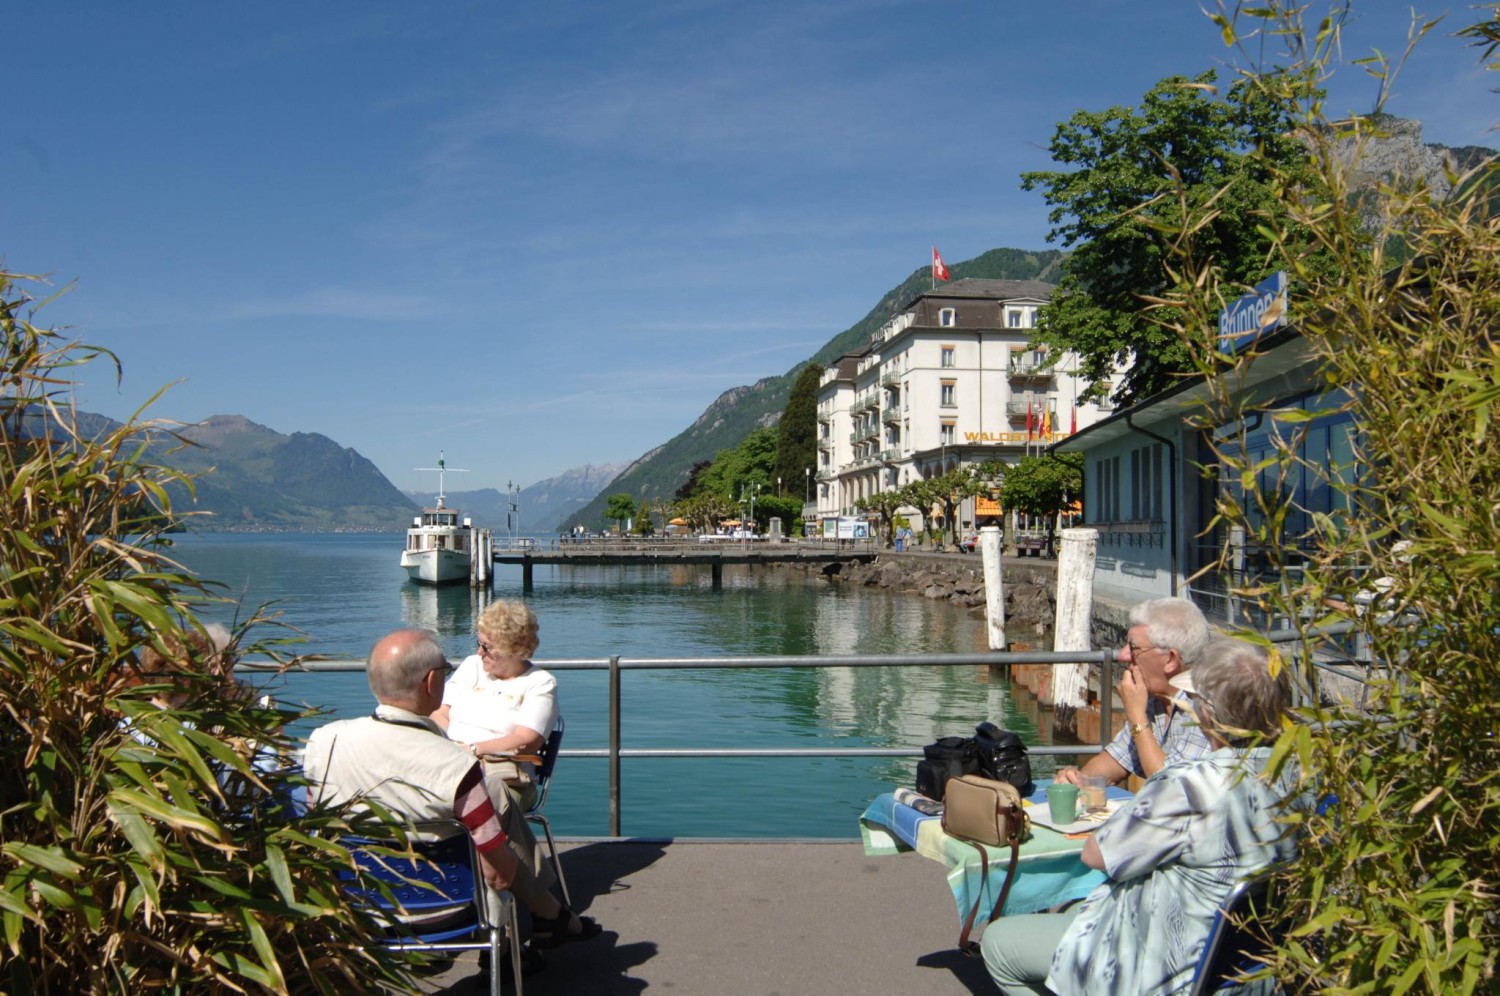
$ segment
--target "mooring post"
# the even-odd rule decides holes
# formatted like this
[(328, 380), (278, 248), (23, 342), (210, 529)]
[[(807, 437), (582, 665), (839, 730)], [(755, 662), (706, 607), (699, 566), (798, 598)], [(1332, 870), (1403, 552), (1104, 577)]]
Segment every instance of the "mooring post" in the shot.
[(523, 584), (523, 593), (531, 593), (533, 585), (533, 565), (532, 558), (528, 555), (524, 555), (522, 562)]
[[(1098, 531), (1091, 528), (1063, 529), (1058, 561), (1054, 652), (1090, 650), (1090, 628), (1092, 616), (1092, 585), (1097, 556)], [(1077, 739), (1078, 729), (1077, 711), (1087, 706), (1089, 664), (1084, 663), (1054, 664), (1052, 691), (1054, 711), (1053, 734)], [(1101, 687), (1101, 698), (1110, 691)]]
[(988, 642), (990, 650), (1003, 651), (1007, 649), (1005, 629), (1005, 613), (1001, 555), (1002, 534), (1000, 528), (995, 526), (986, 526), (980, 529), (980, 543), (986, 598), (986, 610)]

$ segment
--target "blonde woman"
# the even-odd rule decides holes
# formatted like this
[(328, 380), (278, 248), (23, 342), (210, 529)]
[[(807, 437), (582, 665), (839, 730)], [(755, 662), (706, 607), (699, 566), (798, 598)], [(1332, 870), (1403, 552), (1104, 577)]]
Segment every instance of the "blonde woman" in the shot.
[[(538, 754), (557, 720), (556, 680), (549, 672), (534, 667), (528, 659), (538, 646), (538, 625), (535, 615), (523, 602), (499, 599), (488, 606), (477, 620), (478, 653), (465, 659), (446, 682), (442, 704), (430, 717), (452, 738), (478, 757), (501, 754)], [(500, 776), (516, 794), (522, 806), (528, 809), (535, 797), (533, 764), (486, 760), (486, 776)]]

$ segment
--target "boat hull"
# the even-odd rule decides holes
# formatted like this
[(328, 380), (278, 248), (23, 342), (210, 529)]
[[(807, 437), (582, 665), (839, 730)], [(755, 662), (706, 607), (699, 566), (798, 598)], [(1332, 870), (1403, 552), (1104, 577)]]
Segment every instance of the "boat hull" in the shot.
[(444, 549), (415, 550), (402, 551), (401, 566), (407, 572), (409, 579), (419, 584), (440, 585), (464, 582), (470, 578), (470, 555), (465, 551)]

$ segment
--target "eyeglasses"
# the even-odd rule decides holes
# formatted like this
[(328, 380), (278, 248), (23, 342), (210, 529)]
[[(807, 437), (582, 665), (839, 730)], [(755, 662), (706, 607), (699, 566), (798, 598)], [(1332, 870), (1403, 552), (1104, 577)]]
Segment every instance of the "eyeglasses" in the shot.
[(1127, 643), (1127, 649), (1129, 650), (1131, 659), (1134, 660), (1146, 653), (1156, 650), (1161, 650), (1161, 648), (1155, 646), (1139, 647), (1133, 644)]
[(444, 663), (429, 669), (428, 674), (436, 672), (445, 678), (455, 670), (454, 666), (445, 660)]
[(480, 656), (490, 656), (496, 653), (496, 648), (488, 644), (483, 641), (479, 641), (477, 645)]

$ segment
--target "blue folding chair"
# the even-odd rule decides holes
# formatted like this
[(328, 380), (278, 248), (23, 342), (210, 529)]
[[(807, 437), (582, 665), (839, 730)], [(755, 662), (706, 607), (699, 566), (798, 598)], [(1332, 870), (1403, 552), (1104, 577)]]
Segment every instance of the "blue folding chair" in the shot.
[(387, 946), (405, 952), (449, 953), (475, 950), (487, 953), (491, 996), (500, 995), (502, 945), (507, 938), (517, 996), (522, 993), (522, 960), (517, 905), (511, 893), (489, 889), (484, 882), (478, 855), (462, 822), (441, 821), (417, 825), (417, 834), (435, 839), (412, 842), (419, 859), (391, 856), (392, 842), (346, 836), (339, 841), (349, 850), (362, 873), (384, 885), (390, 895), (376, 885), (361, 886), (352, 872), (347, 875), (351, 893), (390, 925)]
[(1266, 908), (1273, 871), (1267, 871), (1236, 884), (1218, 910), (1202, 954), (1199, 960), (1188, 996), (1206, 996), (1234, 983), (1237, 978), (1264, 967), (1264, 956), (1269, 950), (1262, 926), (1256, 920)]

